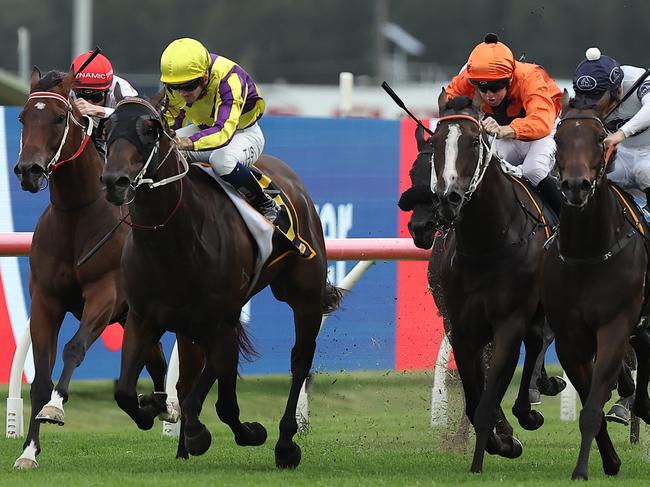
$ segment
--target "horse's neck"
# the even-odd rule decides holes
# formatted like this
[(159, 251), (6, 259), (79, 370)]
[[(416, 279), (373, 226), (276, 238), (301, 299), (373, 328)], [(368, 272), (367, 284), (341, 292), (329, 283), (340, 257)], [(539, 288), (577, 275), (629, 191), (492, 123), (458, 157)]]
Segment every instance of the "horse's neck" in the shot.
[[(58, 209), (67, 210), (79, 209), (87, 206), (104, 195), (100, 183), (100, 178), (104, 164), (90, 139), (81, 154), (73, 160), (64, 163), (53, 171), (49, 179), (51, 205)], [(83, 140), (80, 129), (70, 133), (70, 142), (60, 156), (60, 160), (64, 160), (73, 155), (78, 149)]]
[(584, 208), (576, 208), (564, 205), (560, 218), (560, 245), (562, 254), (571, 257), (587, 257), (604, 253), (616, 243), (616, 231), (622, 224), (621, 218), (617, 218), (618, 206), (615, 195), (606, 182), (602, 182), (597, 187), (593, 195)]
[(514, 196), (514, 191), (511, 184), (501, 171), (496, 160), (492, 160), (482, 181), (462, 211), (462, 217), (456, 225), (458, 245), (462, 251), (472, 254), (478, 254), (490, 252), (502, 246), (511, 232), (520, 230), (520, 226), (515, 225), (516, 213), (520, 211)]

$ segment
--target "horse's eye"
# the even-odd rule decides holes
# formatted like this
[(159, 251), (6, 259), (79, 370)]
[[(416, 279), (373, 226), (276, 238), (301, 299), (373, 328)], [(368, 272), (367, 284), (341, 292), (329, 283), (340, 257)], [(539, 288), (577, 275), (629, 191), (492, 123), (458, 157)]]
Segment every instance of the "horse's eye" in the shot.
[(477, 138), (473, 140), (473, 147), (475, 147), (479, 146), (481, 142), (480, 138), (477, 137)]
[(61, 114), (56, 117), (55, 122), (56, 124), (60, 124), (64, 122), (66, 120), (66, 116), (65, 114)]
[(22, 112), (18, 115), (17, 119), (18, 118), (19, 123), (24, 124), (23, 114)]

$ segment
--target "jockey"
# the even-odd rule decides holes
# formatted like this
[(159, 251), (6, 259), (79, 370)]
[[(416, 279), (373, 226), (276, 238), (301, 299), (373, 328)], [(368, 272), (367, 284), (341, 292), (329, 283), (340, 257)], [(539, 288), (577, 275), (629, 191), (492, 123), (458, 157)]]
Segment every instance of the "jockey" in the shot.
[[(646, 78), (638, 87), (604, 122), (610, 133), (603, 141), (606, 147), (617, 145), (615, 165), (608, 178), (626, 188), (636, 187), (646, 193), (646, 209), (650, 200), (650, 130), (646, 130), (650, 127), (650, 78)], [(627, 65), (621, 66), (612, 58), (601, 54), (597, 48), (589, 48), (586, 53), (586, 59), (580, 62), (574, 74), (573, 85), (576, 95), (584, 97), (595, 106), (605, 94), (609, 93), (608, 107), (603, 112), (610, 110), (646, 71), (641, 68)]]
[(559, 214), (563, 198), (554, 179), (549, 174), (554, 165), (555, 142), (552, 135), (561, 109), (561, 90), (541, 66), (516, 61), (510, 49), (498, 40), (497, 34), (487, 34), (484, 41), (476, 46), (470, 54), (466, 65), (458, 75), (454, 77), (446, 90), (448, 97), (465, 96), (473, 98), (478, 91), (482, 102), (482, 110), (485, 115), (482, 124), (485, 130), (496, 138), (496, 152), (513, 165), (521, 165), (523, 174), (538, 190), (550, 207)]
[(191, 162), (209, 162), (214, 172), (240, 192), (257, 211), (273, 223), (280, 212), (280, 206), (266, 193), (250, 170), (250, 166), (257, 161), (264, 148), (265, 140), (261, 129), (257, 122), (264, 112), (265, 103), (250, 75), (234, 62), (222, 56), (211, 53), (198, 41), (190, 38), (181, 38), (170, 43), (161, 55), (161, 82), (165, 84), (168, 103), (164, 113), (170, 127), (176, 131), (176, 143)]
[[(77, 73), (72, 88), (74, 95), (74, 104), (81, 114), (92, 117), (95, 125), (92, 136), (93, 141), (101, 157), (106, 159), (106, 138), (104, 133), (99, 133), (98, 127), (101, 120), (110, 117), (116, 105), (116, 100), (114, 95), (115, 87), (119, 84), (122, 96), (138, 96), (137, 91), (124, 79), (114, 75), (111, 63), (104, 55), (98, 54), (82, 71)], [(76, 73), (82, 65), (94, 51), (88, 51), (74, 58), (72, 65)]]

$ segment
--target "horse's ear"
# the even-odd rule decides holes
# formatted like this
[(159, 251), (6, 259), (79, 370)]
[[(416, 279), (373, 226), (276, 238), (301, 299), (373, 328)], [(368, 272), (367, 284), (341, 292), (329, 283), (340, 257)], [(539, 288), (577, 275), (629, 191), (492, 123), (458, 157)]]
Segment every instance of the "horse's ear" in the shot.
[(428, 140), (425, 136), (425, 131), (423, 126), (418, 124), (415, 131), (415, 136), (417, 144), (418, 151), (422, 150), (422, 148), (426, 143)]
[(570, 96), (569, 92), (565, 88), (562, 95), (561, 100), (561, 114), (564, 114), (567, 110), (569, 108)]
[(120, 83), (115, 83), (114, 96), (117, 103), (121, 102), (124, 98), (123, 94), (122, 93)]
[(36, 85), (41, 78), (42, 76), (40, 71), (38, 67), (34, 66), (33, 67), (30, 80), (30, 91), (34, 90)]
[(438, 111), (441, 115), (445, 108), (448, 98), (446, 90), (443, 86), (441, 92), (438, 98)]
[(610, 92), (608, 89), (598, 101), (595, 106), (595, 110), (598, 117), (602, 119), (602, 118), (614, 105), (617, 101), (616, 97), (612, 97)]
[(480, 95), (480, 91), (476, 88), (474, 96), (472, 100), (472, 106), (475, 111), (479, 113), (481, 113), (481, 109), (483, 102), (483, 101)]
[(149, 99), (150, 103), (157, 109), (161, 106), (163, 101), (165, 97), (165, 88), (163, 88), (160, 90)]
[(67, 73), (62, 82), (61, 85), (63, 91), (66, 96), (70, 93), (74, 79), (75, 76), (74, 67), (71, 65), (69, 72)]

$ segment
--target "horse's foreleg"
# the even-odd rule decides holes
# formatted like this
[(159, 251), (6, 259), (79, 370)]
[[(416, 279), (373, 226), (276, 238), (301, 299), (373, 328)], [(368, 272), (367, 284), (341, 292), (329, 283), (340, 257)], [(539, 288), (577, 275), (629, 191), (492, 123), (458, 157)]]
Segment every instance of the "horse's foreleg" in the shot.
[(65, 311), (56, 300), (46, 300), (37, 292), (32, 292), (30, 330), (35, 369), (35, 376), (30, 388), (31, 412), (28, 431), (21, 456), (14, 462), (14, 467), (20, 469), (32, 469), (38, 467), (36, 457), (41, 451), (39, 435), (40, 431), (40, 422), (35, 418), (49, 399), (53, 388), (51, 376), (57, 354), (57, 339)]
[(87, 349), (92, 345), (107, 326), (114, 309), (115, 296), (110, 296), (111, 288), (104, 285), (97, 285), (85, 290), (84, 295), (85, 304), (78, 331), (64, 347), (62, 356), (63, 362), (63, 369), (59, 380), (52, 393), (50, 400), (36, 417), (41, 421), (63, 425), (65, 420), (63, 405), (68, 399), (70, 381), (74, 371), (84, 360)]
[(525, 358), (522, 375), (518, 391), (518, 395), (512, 408), (512, 413), (518, 420), (520, 425), (527, 430), (535, 430), (542, 426), (544, 419), (540, 413), (531, 409), (530, 396), (529, 391), (534, 371), (540, 359), (543, 361), (543, 316), (538, 314), (529, 328), (528, 332), (524, 340), (525, 350)]
[(136, 318), (133, 312), (130, 312), (126, 322), (123, 342), (120, 375), (115, 392), (115, 399), (118, 404), (134, 421), (140, 429), (147, 430), (151, 428), (155, 417), (167, 407), (155, 404), (151, 404), (140, 408), (136, 390), (136, 384), (150, 350), (159, 340), (162, 334), (162, 329), (151, 325)]
[[(471, 472), (478, 473), (482, 471), (483, 460), (488, 442), (494, 434), (493, 430), (496, 419), (496, 413), (514, 372), (517, 362), (518, 350), (524, 335), (524, 330), (522, 326), (519, 334), (517, 323), (512, 320), (496, 327), (493, 343), (493, 351), (492, 360), (488, 371), (486, 387), (474, 414), (474, 424), (476, 432), (476, 444), (472, 461)], [(503, 456), (514, 458), (520, 456), (522, 451), (521, 445), (515, 438), (511, 436), (512, 443), (504, 446), (499, 453)]]
[[(179, 404), (183, 404), (185, 400), (194, 388), (205, 365), (205, 355), (203, 351), (200, 347), (181, 335), (177, 335), (177, 339), (179, 359), (179, 377), (176, 386)], [(185, 444), (185, 420), (181, 411), (181, 423), (176, 458), (181, 458), (186, 459), (190, 457)]]

